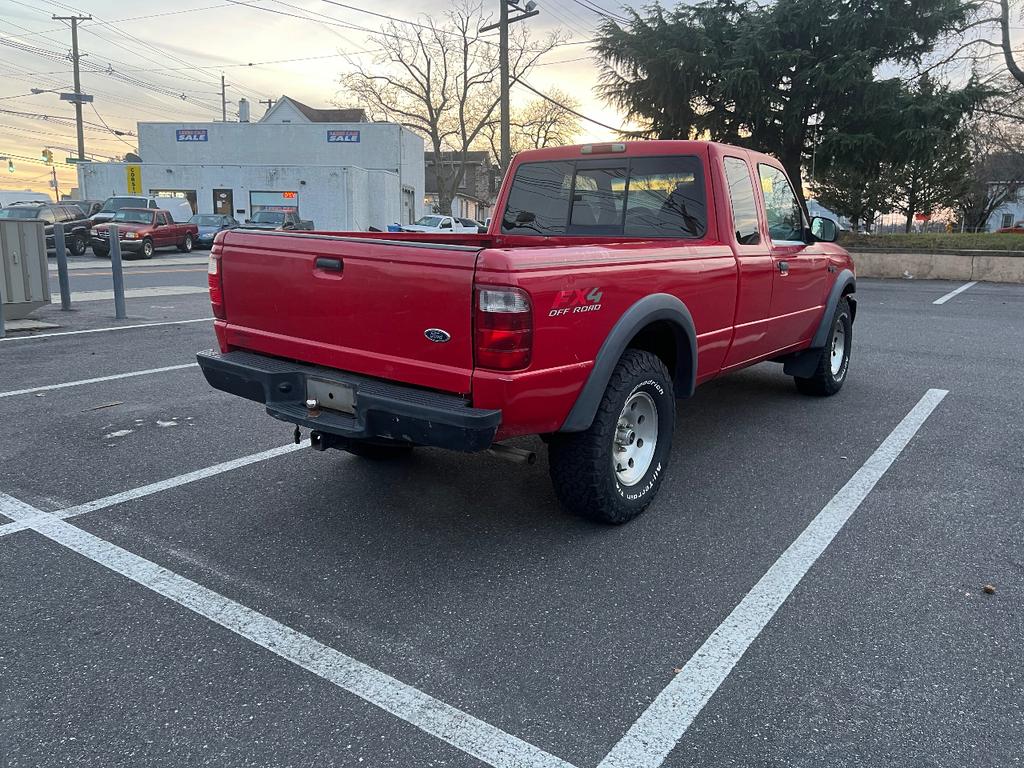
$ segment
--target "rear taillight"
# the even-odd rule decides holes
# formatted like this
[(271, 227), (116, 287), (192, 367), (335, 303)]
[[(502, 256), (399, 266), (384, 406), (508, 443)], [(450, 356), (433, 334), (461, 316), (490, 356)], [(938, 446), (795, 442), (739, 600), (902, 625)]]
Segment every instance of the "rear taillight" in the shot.
[(221, 263), (221, 258), (219, 254), (211, 253), (208, 265), (208, 281), (212, 310), (215, 318), (222, 320), (226, 319), (224, 301)]
[(476, 365), (485, 368), (499, 370), (514, 370), (528, 367), (531, 357), (532, 335), (532, 314), (529, 294), (518, 288), (494, 286), (477, 286), (475, 293), (475, 317)]

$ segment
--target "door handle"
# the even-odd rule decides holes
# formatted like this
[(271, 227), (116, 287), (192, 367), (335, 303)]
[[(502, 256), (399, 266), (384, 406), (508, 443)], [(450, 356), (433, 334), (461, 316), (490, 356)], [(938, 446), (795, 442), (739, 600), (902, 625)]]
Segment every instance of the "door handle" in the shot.
[(788, 275), (789, 266), (787, 261), (778, 261), (778, 270), (782, 276)]
[(343, 264), (342, 259), (338, 258), (317, 257), (315, 260), (315, 268), (328, 271), (341, 272), (343, 268)]

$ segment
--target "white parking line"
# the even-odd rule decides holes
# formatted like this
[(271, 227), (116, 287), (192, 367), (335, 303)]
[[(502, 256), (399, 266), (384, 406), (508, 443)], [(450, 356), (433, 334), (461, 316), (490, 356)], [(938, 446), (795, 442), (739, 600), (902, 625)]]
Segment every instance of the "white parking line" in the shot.
[(60, 389), (77, 386), (103, 382), (146, 375), (197, 367), (198, 362), (130, 372), (55, 384), (5, 392), (0, 392), (0, 398)]
[(39, 334), (24, 336), (8, 336), (0, 339), (0, 343), (5, 342), (19, 341), (64, 336), (125, 330), (163, 326), (204, 322), (211, 322), (214, 318), (200, 318), (178, 321), (165, 321), (122, 326), (109, 327), (90, 329)]
[(710, 636), (602, 761), (597, 768), (656, 768), (660, 766), (750, 646), (870, 492), (948, 392), (940, 389), (930, 389), (854, 475), (827, 504)]
[(959, 287), (934, 301), (933, 304), (937, 305), (941, 305), (963, 292), (976, 285), (978, 281), (971, 281)]
[[(147, 496), (269, 459), (303, 449), (310, 445), (307, 439), (298, 444), (289, 444), (227, 461), (198, 470), (163, 480), (53, 512), (43, 512), (44, 519), (67, 519)], [(31, 521), (23, 520), (0, 525), (0, 537), (31, 528)]]
[(386, 674), (315, 640), (271, 618), (105, 540), (51, 516), (0, 492), (0, 513), (16, 521), (29, 523), (32, 529), (54, 542), (133, 581), (248, 640), (495, 768), (574, 768), (569, 763)]

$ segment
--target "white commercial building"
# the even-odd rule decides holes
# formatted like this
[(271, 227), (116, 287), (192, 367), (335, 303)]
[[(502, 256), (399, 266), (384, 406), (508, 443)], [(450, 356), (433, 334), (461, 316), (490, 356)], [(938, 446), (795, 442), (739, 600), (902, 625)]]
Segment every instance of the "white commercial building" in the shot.
[[(229, 213), (241, 221), (260, 210), (296, 210), (320, 230), (364, 231), (372, 227), (383, 230), (391, 223), (411, 223), (422, 215), (424, 192), (424, 139), (398, 124), (366, 122), (363, 109), (314, 109), (284, 96), (257, 122), (169, 123), (138, 123), (139, 162), (82, 164), (78, 168), (80, 198), (101, 200), (116, 194), (171, 194), (187, 198), (197, 213)], [(248, 105), (240, 105), (243, 118)]]

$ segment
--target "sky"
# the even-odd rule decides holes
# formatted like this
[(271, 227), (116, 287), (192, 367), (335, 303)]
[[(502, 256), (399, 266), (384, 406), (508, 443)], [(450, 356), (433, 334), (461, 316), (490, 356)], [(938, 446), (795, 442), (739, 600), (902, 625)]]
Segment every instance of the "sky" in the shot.
[[(96, 99), (84, 107), (86, 153), (101, 161), (135, 149), (133, 134), (139, 121), (200, 121), (220, 119), (220, 77), (227, 77), (228, 119), (236, 119), (238, 98), (248, 98), (254, 121), (266, 110), (258, 101), (288, 95), (313, 107), (328, 107), (338, 101), (355, 106), (339, 88), (338, 77), (349, 68), (346, 56), (371, 64), (373, 44), (368, 35), (388, 22), (381, 15), (412, 22), (425, 13), (440, 14), (450, 4), (441, 0), (376, 0), (367, 11), (355, 10), (355, 0), (151, 0), (146, 3), (109, 0), (0, 0), (0, 156), (14, 159), (15, 173), (7, 173), (7, 163), (0, 160), (0, 188), (48, 191), (51, 168), (41, 162), (42, 148), (52, 148), (59, 185), (63, 193), (76, 183), (74, 168), (62, 162), (75, 153), (74, 107), (54, 93), (72, 90), (69, 25), (51, 16), (92, 15), (94, 20), (80, 23), (79, 41), (83, 59), (82, 90)], [(578, 100), (580, 113), (608, 126), (622, 126), (623, 117), (594, 94), (599, 72), (588, 45), (603, 17), (594, 7), (615, 13), (625, 6), (624, 0), (538, 0), (539, 15), (524, 22), (537, 38), (558, 30), (566, 42), (548, 53), (528, 77), (529, 84), (545, 93), (560, 88)], [(599, 141), (613, 138), (613, 131), (584, 120), (578, 141)], [(528, 91), (513, 89), (513, 105), (536, 98)], [(648, 0), (629, 0), (628, 4), (641, 8)], [(1015, 26), (1014, 35), (1024, 36), (1024, 27)], [(484, 0), (497, 13), (497, 0)], [(33, 95), (31, 88), (52, 92)]]
[[(86, 153), (101, 161), (135, 149), (133, 136), (117, 136), (109, 131), (134, 132), (138, 121), (195, 121), (220, 119), (220, 76), (226, 76), (229, 119), (236, 119), (238, 98), (248, 98), (254, 121), (267, 109), (257, 102), (286, 95), (318, 108), (346, 98), (338, 86), (339, 75), (347, 69), (345, 55), (371, 64), (373, 46), (365, 29), (378, 30), (387, 20), (318, 0), (154, 0), (148, 3), (101, 1), (0, 0), (0, 48), (0, 156), (14, 159), (15, 174), (0, 160), (0, 188), (47, 191), (51, 169), (40, 161), (43, 147), (52, 148), (56, 162), (75, 155), (74, 107), (54, 93), (30, 94), (30, 88), (70, 92), (73, 78), (69, 59), (71, 27), (51, 16), (92, 15), (95, 20), (80, 22), (79, 43), (83, 58), (82, 91), (95, 96), (93, 104), (84, 106)], [(531, 85), (544, 92), (559, 88), (570, 92), (580, 103), (579, 112), (611, 126), (621, 126), (621, 118), (592, 92), (598, 75), (586, 43), (603, 17), (579, 0), (539, 0), (540, 15), (525, 21), (538, 38), (558, 28), (567, 43), (552, 50), (528, 78)], [(439, 1), (378, 0), (369, 7), (376, 13), (411, 21), (424, 12), (442, 12), (447, 4)], [(580, 141), (610, 139), (612, 131), (583, 122)], [(55, 166), (62, 193), (75, 184), (74, 168), (58, 162)], [(513, 103), (530, 101), (534, 94), (513, 91)], [(587, 0), (614, 11), (621, 6), (612, 0)]]

